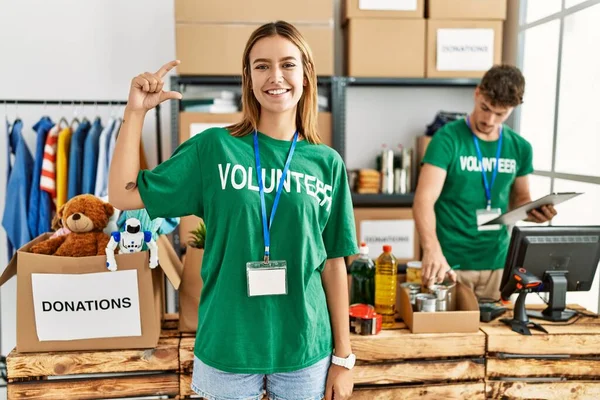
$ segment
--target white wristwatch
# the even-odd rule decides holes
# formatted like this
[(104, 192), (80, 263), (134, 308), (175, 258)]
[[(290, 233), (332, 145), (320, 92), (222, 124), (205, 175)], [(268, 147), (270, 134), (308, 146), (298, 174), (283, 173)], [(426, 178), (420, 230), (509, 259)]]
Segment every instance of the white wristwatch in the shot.
[(347, 358), (343, 358), (332, 355), (332, 363), (336, 365), (341, 366), (349, 370), (353, 368), (355, 364), (356, 358), (355, 354), (350, 354)]

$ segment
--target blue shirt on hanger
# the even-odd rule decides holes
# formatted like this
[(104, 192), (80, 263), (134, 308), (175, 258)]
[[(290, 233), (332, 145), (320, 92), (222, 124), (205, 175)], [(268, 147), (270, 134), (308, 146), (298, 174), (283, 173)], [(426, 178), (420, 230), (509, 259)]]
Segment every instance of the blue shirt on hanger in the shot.
[(13, 124), (10, 141), (15, 157), (8, 180), (5, 202), (5, 206), (2, 221), (2, 225), (13, 248), (18, 249), (30, 241), (31, 237), (27, 222), (28, 206), (33, 172), (34, 160), (22, 136), (22, 128), (23, 124), (21, 120), (16, 120)]
[(42, 192), (40, 188), (40, 180), (46, 139), (48, 132), (54, 124), (49, 117), (44, 116), (32, 127), (36, 132), (36, 149), (34, 159), (34, 165), (29, 200), (28, 215), (27, 219), (31, 237), (34, 238), (44, 233), (49, 231), (51, 216), (51, 201), (49, 196), (42, 196)]
[(97, 168), (99, 148), (99, 140), (103, 130), (100, 118), (96, 118), (92, 127), (86, 138), (84, 146), (83, 168), (82, 187), (82, 193), (89, 194), (94, 194), (95, 190)]
[(84, 156), (84, 145), (86, 137), (91, 126), (90, 122), (87, 120), (83, 120), (78, 126), (72, 136), (70, 146), (68, 166), (68, 190), (67, 199), (70, 199), (82, 193), (83, 158)]

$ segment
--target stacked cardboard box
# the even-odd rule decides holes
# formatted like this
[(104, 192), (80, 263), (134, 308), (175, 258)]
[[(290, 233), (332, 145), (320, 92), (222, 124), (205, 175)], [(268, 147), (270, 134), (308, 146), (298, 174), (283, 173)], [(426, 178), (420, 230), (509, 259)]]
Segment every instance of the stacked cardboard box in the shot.
[(502, 62), (503, 24), (507, 14), (507, 0), (427, 0), (426, 12), (427, 16), (427, 61), (426, 76), (433, 78), (480, 78), (492, 65)]
[(258, 2), (243, 0), (175, 0), (176, 35), (176, 48), (177, 58), (182, 60), (177, 72), (182, 75), (240, 75), (242, 67), (242, 55), (248, 38), (255, 29), (264, 23), (280, 20), (285, 20), (295, 25), (304, 36), (312, 50), (318, 75), (334, 75), (333, 0), (306, 0), (304, 3), (290, 0), (265, 0)]
[(346, 46), (346, 74), (355, 77), (410, 77), (421, 78), (425, 76), (425, 41), (426, 25), (424, 17), (424, 0), (345, 0), (344, 9), (344, 22)]

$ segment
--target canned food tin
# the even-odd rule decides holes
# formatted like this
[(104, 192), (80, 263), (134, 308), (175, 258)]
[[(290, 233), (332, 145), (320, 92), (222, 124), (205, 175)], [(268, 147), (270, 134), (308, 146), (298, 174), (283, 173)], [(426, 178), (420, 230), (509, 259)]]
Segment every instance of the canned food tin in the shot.
[(409, 295), (410, 301), (413, 306), (416, 304), (416, 295), (420, 293), (421, 291), (421, 286), (418, 284), (409, 282), (405, 282), (401, 284), (401, 287), (407, 289)]
[(447, 311), (447, 301), (445, 300), (436, 299), (436, 311), (440, 312), (444, 312)]
[(423, 293), (419, 293), (421, 294), (416, 295), (417, 311), (424, 312), (435, 312), (437, 307), (436, 303), (437, 301), (435, 295)]

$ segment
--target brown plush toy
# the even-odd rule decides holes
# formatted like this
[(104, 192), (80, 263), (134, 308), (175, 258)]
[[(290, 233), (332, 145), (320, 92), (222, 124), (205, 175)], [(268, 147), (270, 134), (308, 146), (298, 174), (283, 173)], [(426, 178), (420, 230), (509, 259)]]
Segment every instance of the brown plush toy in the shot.
[(62, 226), (68, 229), (70, 233), (40, 242), (31, 248), (32, 253), (51, 255), (74, 257), (105, 255), (105, 249), (110, 239), (109, 235), (102, 233), (114, 211), (113, 206), (90, 194), (77, 195), (60, 207), (57, 214), (62, 221)]

